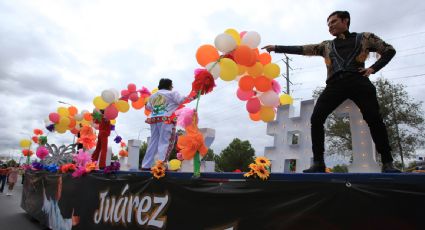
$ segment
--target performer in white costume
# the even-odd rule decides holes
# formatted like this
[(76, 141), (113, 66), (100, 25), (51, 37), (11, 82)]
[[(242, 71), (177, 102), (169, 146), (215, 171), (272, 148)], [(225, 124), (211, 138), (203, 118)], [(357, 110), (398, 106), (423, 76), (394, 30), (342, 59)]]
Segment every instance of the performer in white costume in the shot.
[[(148, 170), (153, 166), (155, 154), (158, 154), (158, 159), (166, 162), (174, 146), (176, 135), (175, 121), (170, 117), (175, 111), (187, 98), (181, 95), (176, 91), (172, 91), (173, 86), (172, 84), (172, 80), (168, 79), (161, 79), (158, 87), (159, 91), (152, 95), (147, 103), (146, 108), (150, 110), (151, 114), (146, 121), (151, 127), (151, 136), (148, 145), (147, 150), (142, 162), (142, 170)], [(192, 101), (194, 98), (190, 98)]]

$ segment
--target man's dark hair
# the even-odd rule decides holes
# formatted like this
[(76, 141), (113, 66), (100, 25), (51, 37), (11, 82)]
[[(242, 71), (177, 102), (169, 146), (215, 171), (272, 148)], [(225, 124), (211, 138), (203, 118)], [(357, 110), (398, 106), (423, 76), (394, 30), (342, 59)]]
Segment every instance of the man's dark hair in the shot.
[(159, 82), (158, 88), (159, 90), (164, 89), (170, 90), (172, 86), (172, 80), (166, 78), (162, 78)]
[(342, 20), (347, 19), (348, 19), (347, 26), (349, 29), (351, 18), (350, 20), (350, 15), (348, 11), (336, 11), (332, 13), (328, 16), (327, 20), (328, 22), (329, 18), (335, 15)]

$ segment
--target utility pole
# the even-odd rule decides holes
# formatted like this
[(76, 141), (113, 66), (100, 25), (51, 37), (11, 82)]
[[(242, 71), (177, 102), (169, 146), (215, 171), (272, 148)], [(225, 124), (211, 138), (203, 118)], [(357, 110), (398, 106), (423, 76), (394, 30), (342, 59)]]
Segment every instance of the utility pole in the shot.
[(287, 88), (286, 92), (289, 96), (290, 94), (290, 86), (292, 83), (290, 80), (289, 75), (290, 77), (289, 72), (291, 70), (293, 70), (289, 64), (290, 63), (288, 62), (293, 60), (291, 59), (285, 54), (284, 53), (285, 57), (286, 58), (281, 60), (286, 64), (286, 76), (282, 74), (282, 75), (286, 80), (287, 86), (286, 84)]

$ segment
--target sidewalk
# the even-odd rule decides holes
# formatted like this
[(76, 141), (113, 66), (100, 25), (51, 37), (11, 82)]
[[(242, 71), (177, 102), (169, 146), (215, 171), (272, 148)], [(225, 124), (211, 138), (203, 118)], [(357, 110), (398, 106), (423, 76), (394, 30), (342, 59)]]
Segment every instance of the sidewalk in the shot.
[(21, 182), (21, 178), (19, 178), (17, 183), (14, 188), (12, 196), (6, 196), (7, 190), (7, 185), (5, 185), (4, 192), (0, 194), (0, 230), (38, 230), (42, 229), (44, 230), (49, 229), (41, 225), (35, 220), (30, 217), (20, 206), (22, 190), (23, 188)]

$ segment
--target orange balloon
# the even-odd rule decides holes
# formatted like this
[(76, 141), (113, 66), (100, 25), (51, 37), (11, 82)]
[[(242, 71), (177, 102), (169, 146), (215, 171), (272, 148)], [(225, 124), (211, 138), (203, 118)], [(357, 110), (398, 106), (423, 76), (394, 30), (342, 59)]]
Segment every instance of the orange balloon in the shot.
[(249, 116), (252, 121), (259, 121), (261, 119), (260, 114), (260, 110), (259, 112), (252, 114), (254, 113), (249, 113)]
[(240, 45), (242, 46), (238, 46), (233, 53), (234, 59), (237, 64), (248, 66), (251, 64), (253, 56), (254, 55), (252, 51), (249, 47), (245, 45)]
[(78, 113), (78, 109), (74, 106), (70, 106), (69, 108), (68, 106), (69, 115), (72, 116), (73, 116)]
[(145, 108), (144, 113), (146, 116), (149, 116), (151, 112), (151, 111)]
[(253, 77), (248, 75), (244, 76), (239, 80), (239, 86), (241, 90), (245, 91), (249, 91), (253, 90), (254, 85), (255, 87), (255, 82)]
[(78, 130), (75, 128), (73, 128), (70, 132), (75, 135), (77, 135), (79, 131), (80, 130)]
[(259, 56), (259, 60), (261, 64), (265, 65), (270, 63), (272, 58), (271, 59), (271, 55), (270, 54), (266, 52), (267, 53), (261, 53)]
[(75, 119), (71, 118), (70, 119), (70, 124), (67, 126), (71, 129), (73, 129), (75, 127), (76, 123)]
[(216, 61), (219, 59), (219, 54), (217, 50), (214, 46), (210, 45), (203, 45), (199, 47), (196, 53), (196, 57), (197, 61), (201, 66), (205, 66), (211, 62)]
[(93, 118), (92, 117), (91, 113), (87, 112), (86, 113), (85, 112), (83, 116), (86, 121), (92, 121)]
[(258, 49), (253, 49), (251, 50), (252, 54), (251, 59), (248, 65), (246, 66), (252, 66), (256, 64), (259, 56), (259, 52)]
[(260, 77), (255, 78), (255, 86), (258, 91), (264, 92), (268, 91), (272, 88), (272, 84), (271, 80), (264, 76), (260, 76)]
[(138, 110), (144, 107), (145, 103), (145, 97), (139, 97), (137, 101), (132, 102), (132, 107), (137, 110)]

